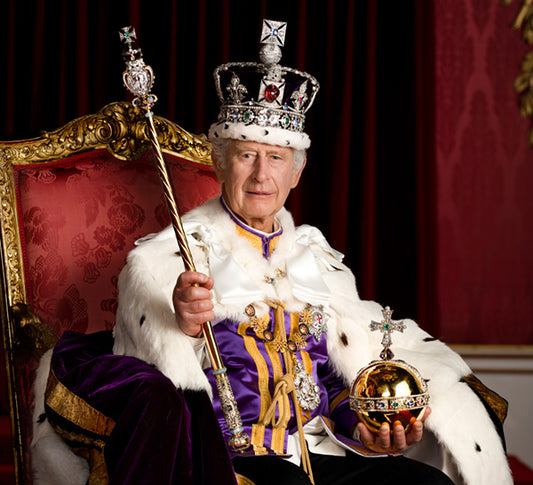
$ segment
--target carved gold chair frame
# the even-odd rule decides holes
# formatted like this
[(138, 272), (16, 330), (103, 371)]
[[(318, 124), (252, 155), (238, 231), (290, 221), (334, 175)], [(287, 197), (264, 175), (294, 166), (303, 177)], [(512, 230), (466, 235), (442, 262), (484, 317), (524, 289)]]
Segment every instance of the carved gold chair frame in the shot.
[[(28, 348), (39, 357), (55, 344), (58, 337), (51, 328), (44, 324), (29, 306), (21, 241), (19, 216), (17, 206), (14, 167), (56, 161), (90, 150), (105, 149), (110, 155), (121, 160), (135, 160), (151, 148), (144, 114), (127, 102), (118, 102), (107, 105), (97, 113), (75, 119), (57, 130), (42, 133), (38, 138), (22, 141), (0, 142), (0, 196), (1, 200), (0, 221), (1, 241), (0, 262), (2, 270), (2, 297), (0, 305), (6, 366), (17, 483), (24, 483), (24, 462), (27, 458), (21, 420), (21, 404), (18, 399), (17, 380), (14, 355), (22, 346)], [(205, 137), (191, 134), (166, 119), (155, 116), (154, 120), (163, 152), (205, 167), (211, 164), (210, 154), (211, 148)]]

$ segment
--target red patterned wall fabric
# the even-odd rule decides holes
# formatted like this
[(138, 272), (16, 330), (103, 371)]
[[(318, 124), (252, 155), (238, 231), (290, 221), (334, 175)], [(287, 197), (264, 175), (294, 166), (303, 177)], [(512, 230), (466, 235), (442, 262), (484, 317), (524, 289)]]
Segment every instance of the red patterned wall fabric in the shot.
[(526, 143), (529, 123), (519, 115), (518, 97), (513, 88), (513, 82), (520, 72), (520, 65), (528, 47), (521, 41), (519, 33), (509, 28), (517, 9), (505, 7), (498, 2), (475, 1), (434, 2), (435, 54), (435, 134), (436, 192), (436, 264), (438, 332), (450, 343), (497, 344), (533, 344), (533, 326), (530, 321), (533, 310), (533, 232), (530, 226), (533, 209), (533, 151)]
[[(113, 328), (117, 303), (117, 278), (129, 250), (133, 248), (135, 240), (149, 233), (158, 231), (171, 222), (162, 194), (162, 190), (151, 151), (136, 161), (119, 161), (103, 150), (80, 155), (52, 164), (18, 168), (16, 174), (19, 220), (22, 224), (23, 249), (25, 254), (28, 296), (34, 311), (60, 336), (65, 330), (89, 332)], [(214, 173), (207, 167), (202, 170), (189, 162), (174, 160), (167, 156), (168, 164), (181, 212), (184, 213), (220, 192)]]

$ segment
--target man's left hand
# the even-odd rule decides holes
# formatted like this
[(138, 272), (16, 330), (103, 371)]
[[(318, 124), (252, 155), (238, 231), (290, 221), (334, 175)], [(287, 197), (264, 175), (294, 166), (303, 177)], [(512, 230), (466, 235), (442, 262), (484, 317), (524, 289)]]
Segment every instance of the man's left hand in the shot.
[(408, 432), (406, 433), (401, 423), (397, 421), (393, 423), (392, 434), (388, 423), (384, 423), (381, 427), (378, 435), (373, 434), (364, 423), (360, 422), (357, 426), (359, 433), (359, 438), (365, 447), (375, 452), (390, 454), (395, 454), (404, 452), (412, 445), (422, 439), (423, 431), (423, 421), (431, 414), (431, 410), (428, 406), (425, 410), (423, 417), (419, 420), (413, 419)]

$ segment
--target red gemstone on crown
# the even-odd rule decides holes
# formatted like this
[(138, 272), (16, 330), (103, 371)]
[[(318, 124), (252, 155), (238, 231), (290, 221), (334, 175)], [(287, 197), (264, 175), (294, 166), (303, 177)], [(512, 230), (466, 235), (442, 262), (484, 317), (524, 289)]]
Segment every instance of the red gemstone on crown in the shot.
[(279, 96), (280, 92), (279, 88), (273, 84), (270, 84), (265, 90), (265, 99), (270, 102), (272, 102), (277, 99), (278, 95)]

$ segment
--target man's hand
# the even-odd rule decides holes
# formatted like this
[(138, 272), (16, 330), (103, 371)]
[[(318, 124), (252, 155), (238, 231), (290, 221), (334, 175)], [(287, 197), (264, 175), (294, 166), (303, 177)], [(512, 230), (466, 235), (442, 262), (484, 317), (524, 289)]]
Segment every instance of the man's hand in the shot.
[(391, 434), (389, 426), (386, 422), (382, 425), (377, 436), (368, 429), (365, 424), (361, 422), (357, 424), (361, 443), (370, 450), (381, 453), (395, 454), (404, 452), (413, 444), (421, 440), (423, 433), (423, 421), (431, 414), (431, 409), (427, 407), (421, 420), (419, 421), (412, 418), (411, 426), (407, 434), (399, 421), (394, 422)]
[(187, 335), (194, 337), (200, 337), (202, 334), (202, 324), (213, 319), (214, 315), (212, 298), (210, 290), (213, 288), (213, 279), (202, 273), (187, 271), (180, 274), (173, 292), (173, 301), (177, 323), (183, 332)]

